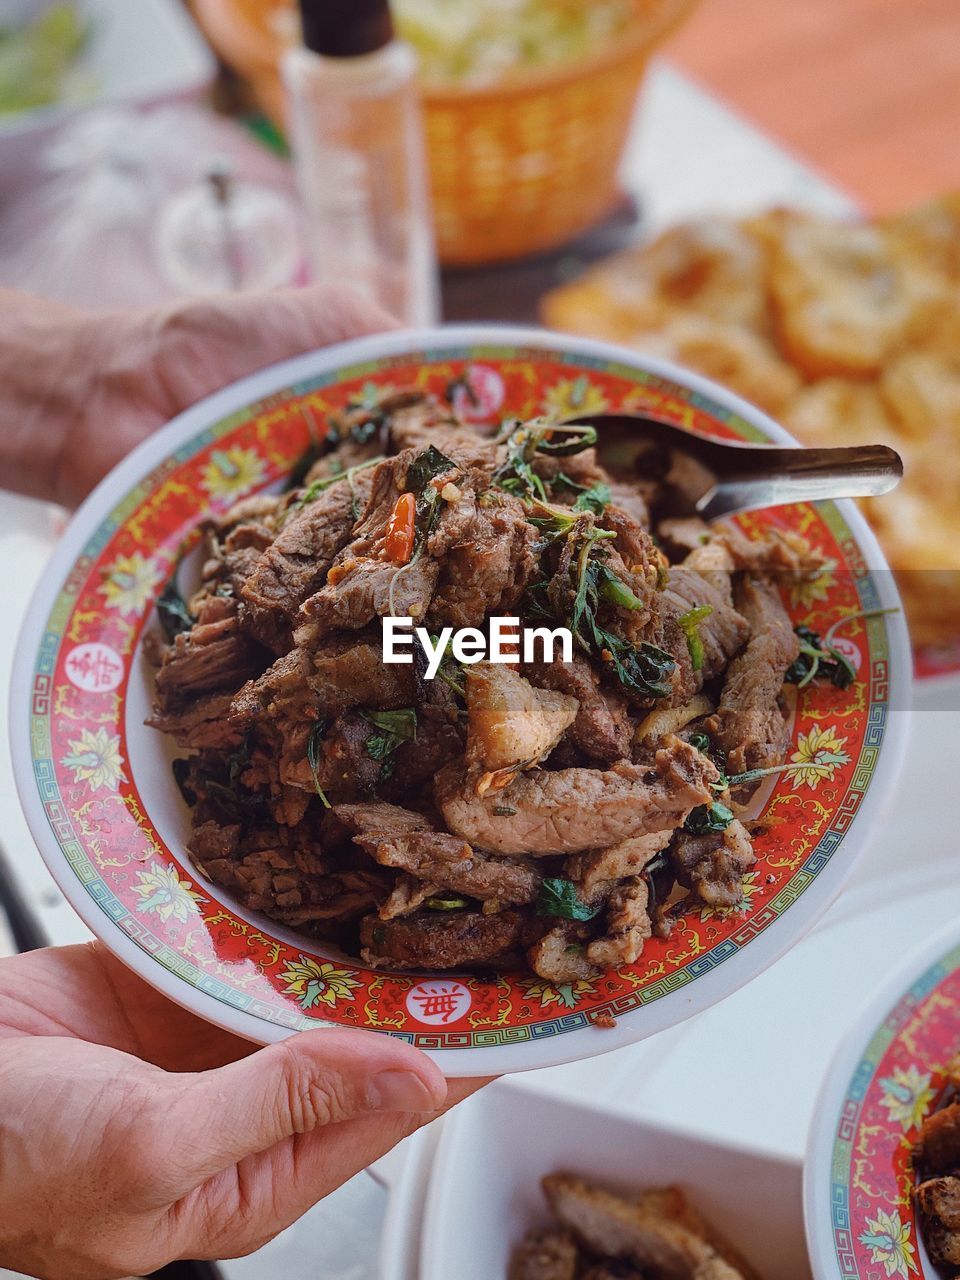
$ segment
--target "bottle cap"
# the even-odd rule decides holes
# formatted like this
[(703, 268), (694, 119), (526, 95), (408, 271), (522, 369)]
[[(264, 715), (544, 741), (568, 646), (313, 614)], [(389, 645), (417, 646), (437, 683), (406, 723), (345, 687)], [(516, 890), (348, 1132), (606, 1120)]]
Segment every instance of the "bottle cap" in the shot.
[(354, 57), (375, 52), (393, 40), (394, 32), (388, 0), (300, 0), (300, 6), (304, 45), (315, 53), (331, 57)]

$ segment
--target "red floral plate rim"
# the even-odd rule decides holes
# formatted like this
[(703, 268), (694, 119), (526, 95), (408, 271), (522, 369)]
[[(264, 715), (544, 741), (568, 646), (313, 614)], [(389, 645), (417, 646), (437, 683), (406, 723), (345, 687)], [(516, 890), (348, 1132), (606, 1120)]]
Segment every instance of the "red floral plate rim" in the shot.
[(952, 923), (884, 983), (836, 1054), (817, 1103), (806, 1160), (804, 1202), (809, 1250), (816, 1280), (884, 1280), (939, 1279), (939, 1271), (929, 1262), (919, 1232), (911, 1194), (915, 1179), (911, 1154), (924, 1118), (935, 1109), (946, 1085), (944, 1067), (960, 1046), (960, 930)]
[[(623, 407), (653, 409), (692, 429), (734, 438), (788, 439), (782, 429), (750, 406), (698, 376), (610, 345), (529, 330), (465, 326), (372, 337), (315, 352), (258, 373), (190, 408), (143, 445), (109, 476), (74, 517), (33, 601), (20, 638), (12, 692), (11, 722), (17, 786), (32, 832), (55, 879), (87, 924), (121, 959), (176, 1001), (239, 1034), (263, 1043), (315, 1025), (347, 1025), (397, 1035), (435, 1055), (449, 1075), (539, 1067), (605, 1052), (670, 1026), (730, 993), (773, 961), (800, 937), (840, 890), (903, 756), (905, 711), (910, 695), (910, 653), (902, 613), (850, 622), (843, 635), (859, 678), (847, 691), (810, 686), (798, 697), (790, 771), (768, 785), (763, 812), (770, 819), (742, 908), (687, 917), (668, 940), (652, 940), (640, 960), (588, 982), (552, 986), (528, 975), (427, 975), (373, 971), (325, 946), (242, 911), (196, 871), (184, 852), (185, 807), (174, 792), (161, 736), (142, 725), (150, 696), (140, 642), (182, 545), (203, 514), (284, 479), (309, 440), (309, 424), (352, 397), (411, 380), (440, 392), (453, 385), (463, 411), (478, 418)], [(873, 534), (850, 503), (796, 506), (742, 517), (747, 529), (772, 521), (807, 534), (829, 562), (823, 574), (788, 603), (795, 618), (822, 630), (841, 614), (899, 604)]]

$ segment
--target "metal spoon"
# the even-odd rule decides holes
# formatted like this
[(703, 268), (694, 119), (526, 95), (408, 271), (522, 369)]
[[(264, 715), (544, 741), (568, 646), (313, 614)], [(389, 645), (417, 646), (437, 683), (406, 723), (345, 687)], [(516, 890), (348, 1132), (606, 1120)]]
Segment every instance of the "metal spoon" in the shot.
[(565, 421), (564, 426), (584, 425), (596, 428), (598, 457), (611, 471), (629, 474), (641, 465), (644, 476), (654, 476), (663, 486), (662, 514), (698, 516), (710, 522), (743, 511), (788, 504), (842, 498), (879, 496), (892, 490), (903, 476), (903, 462), (897, 451), (883, 445), (825, 448), (807, 448), (749, 444), (711, 439), (646, 414), (621, 413), (584, 415)]

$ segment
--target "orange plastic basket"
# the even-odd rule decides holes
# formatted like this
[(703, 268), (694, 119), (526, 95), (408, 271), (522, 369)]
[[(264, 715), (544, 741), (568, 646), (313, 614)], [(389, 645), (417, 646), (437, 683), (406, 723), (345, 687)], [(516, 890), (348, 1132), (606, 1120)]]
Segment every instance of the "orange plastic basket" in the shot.
[[(427, 88), (424, 98), (438, 250), (446, 265), (473, 265), (517, 257), (558, 246), (595, 224), (618, 200), (618, 169), (644, 69), (653, 51), (693, 6), (696, 0), (634, 0), (636, 20), (625, 34), (582, 63), (535, 70), (518, 79), (483, 87)], [(283, 44), (276, 13), (289, 6), (282, 0), (192, 0), (196, 15), (223, 59), (250, 81), (264, 110), (283, 127), (286, 103), (277, 68)]]

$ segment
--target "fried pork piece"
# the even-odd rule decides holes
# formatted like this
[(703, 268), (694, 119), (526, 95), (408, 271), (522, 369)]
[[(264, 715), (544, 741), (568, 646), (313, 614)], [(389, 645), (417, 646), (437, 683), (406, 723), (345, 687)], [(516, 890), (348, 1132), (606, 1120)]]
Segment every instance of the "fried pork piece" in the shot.
[(666, 738), (650, 767), (620, 761), (609, 770), (577, 769), (550, 771), (535, 769), (518, 777), (504, 789), (477, 794), (475, 782), (456, 765), (447, 766), (437, 778), (437, 798), (448, 828), (477, 847), (499, 853), (542, 856), (608, 847), (628, 838), (680, 825), (695, 806), (712, 801), (710, 785), (719, 775), (710, 761), (678, 738)]
[[(585, 1280), (589, 1277), (639, 1277), (643, 1280), (758, 1280), (750, 1267), (689, 1205), (678, 1188), (650, 1190), (633, 1202), (567, 1174), (553, 1174), (542, 1180), (546, 1198), (560, 1229), (545, 1233), (533, 1233), (515, 1250), (509, 1274), (510, 1280), (552, 1280), (553, 1276)], [(574, 1267), (570, 1269), (569, 1241), (575, 1248)], [(549, 1270), (550, 1264), (564, 1270)]]
[(934, 1173), (960, 1172), (960, 1104), (956, 1102), (932, 1113), (923, 1123), (917, 1151), (918, 1159), (923, 1168)]
[(931, 323), (945, 303), (946, 287), (923, 266), (894, 254), (890, 237), (878, 229), (860, 225), (818, 223), (810, 221), (787, 226), (773, 249), (770, 284), (780, 345), (794, 365), (810, 378), (834, 375), (858, 377), (877, 373), (888, 357)]
[(398, 869), (435, 886), (484, 901), (519, 904), (532, 901), (536, 896), (541, 877), (527, 862), (505, 859), (492, 859), (477, 851), (459, 837), (435, 830), (426, 818), (394, 805), (374, 803), (335, 806), (333, 812), (353, 834), (354, 842), (369, 853), (378, 864)]
[(670, 846), (670, 860), (679, 884), (693, 891), (696, 897), (708, 907), (726, 908), (738, 905), (743, 900), (743, 875), (757, 862), (749, 834), (741, 822), (735, 819), (721, 832), (708, 832), (700, 836), (683, 831), (677, 832)]
[(916, 1189), (915, 1196), (917, 1211), (921, 1221), (924, 1241), (931, 1260), (949, 1276), (960, 1274), (960, 1176), (941, 1176), (926, 1180)]
[(488, 914), (477, 911), (443, 910), (424, 912), (384, 921), (377, 915), (365, 917), (360, 923), (361, 959), (372, 966), (383, 965), (399, 968), (451, 969), (492, 962), (512, 951), (519, 942), (524, 919), (518, 911), (508, 910)]
[(609, 764), (629, 756), (634, 729), (634, 724), (628, 712), (626, 700), (613, 690), (601, 686), (600, 678), (586, 659), (576, 655), (571, 662), (536, 662), (523, 664), (523, 674), (538, 688), (551, 689), (569, 696), (579, 704), (568, 737), (577, 748), (592, 759)]
[(576, 717), (579, 707), (577, 699), (562, 693), (535, 688), (508, 664), (481, 663), (469, 668), (466, 675), (466, 696), (468, 719), (466, 763), (487, 773), (530, 767), (547, 756)]
[(707, 722), (707, 726), (726, 755), (729, 775), (780, 763), (784, 757), (789, 738), (789, 726), (780, 702), (785, 673), (799, 654), (799, 644), (775, 583), (758, 575), (742, 575), (735, 590), (735, 602), (750, 626), (751, 637), (745, 649), (728, 667), (718, 710)]

